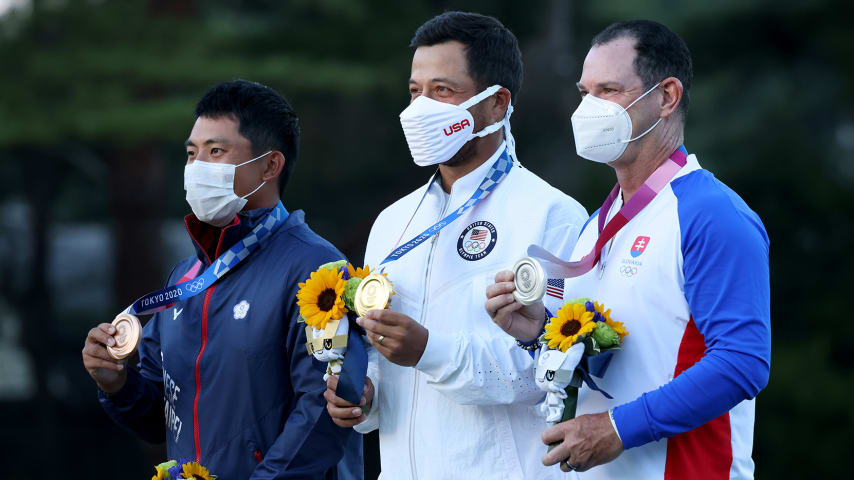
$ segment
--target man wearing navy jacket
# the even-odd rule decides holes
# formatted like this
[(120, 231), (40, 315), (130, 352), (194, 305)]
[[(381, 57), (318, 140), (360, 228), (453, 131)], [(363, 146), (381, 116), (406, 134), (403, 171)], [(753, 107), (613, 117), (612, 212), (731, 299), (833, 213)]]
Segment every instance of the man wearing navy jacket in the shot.
[(280, 193), (294, 167), (299, 137), (298, 119), (286, 100), (272, 89), (253, 82), (238, 80), (214, 86), (200, 101), (195, 112), (197, 119), (186, 143), (187, 157), (183, 183), (193, 212), (184, 219), (196, 252), (173, 269), (166, 284), (172, 285), (197, 277), (278, 209), (287, 217), (246, 257), (204, 291), (155, 314), (143, 329), (138, 371), (109, 356), (105, 347), (115, 345), (115, 329), (107, 322), (89, 331), (83, 351), (84, 364), (99, 388), (99, 401), (112, 420), (150, 442), (167, 442), (168, 458), (196, 460), (223, 479), (363, 478), (360, 439), (350, 431), (334, 426), (326, 410), (324, 365), (305, 353), (304, 326), (297, 323), (299, 312), (295, 299), (299, 283), (320, 265), (344, 256), (307, 226), (302, 211), (286, 212), (279, 204)]

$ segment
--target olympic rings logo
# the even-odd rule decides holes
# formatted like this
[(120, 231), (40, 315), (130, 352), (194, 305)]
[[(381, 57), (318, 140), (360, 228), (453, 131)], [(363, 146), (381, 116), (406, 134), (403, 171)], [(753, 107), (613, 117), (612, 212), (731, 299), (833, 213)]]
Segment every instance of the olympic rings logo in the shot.
[(200, 278), (188, 285), (186, 287), (187, 290), (194, 293), (201, 291), (202, 287), (204, 286), (205, 282), (203, 278)]
[(472, 223), (461, 232), (457, 240), (456, 246), (459, 256), (467, 261), (476, 261), (481, 259), (490, 253), (496, 244), (497, 238), (497, 231), (493, 224), (487, 221), (478, 221)]
[(466, 241), (464, 245), (466, 251), (470, 253), (478, 253), (482, 251), (486, 248), (487, 244), (485, 242), (473, 241)]
[(637, 267), (627, 266), (629, 265), (624, 265), (620, 267), (620, 273), (624, 276), (628, 278), (630, 278), (635, 275), (637, 274)]

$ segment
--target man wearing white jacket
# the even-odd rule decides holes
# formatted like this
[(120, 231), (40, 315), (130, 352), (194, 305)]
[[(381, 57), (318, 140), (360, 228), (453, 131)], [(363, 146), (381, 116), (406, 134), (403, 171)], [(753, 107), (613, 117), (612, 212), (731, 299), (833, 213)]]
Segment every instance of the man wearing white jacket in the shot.
[(539, 438), (545, 424), (534, 406), (543, 396), (533, 381), (532, 357), (492, 322), (483, 308), (485, 290), (497, 271), (508, 268), (535, 242), (558, 254), (569, 255), (587, 214), (578, 203), (521, 166), (517, 160), (509, 120), (522, 78), (521, 55), (514, 35), (493, 17), (449, 11), (420, 26), (410, 46), (416, 47), (409, 84), (412, 103), (401, 114), (401, 123), (414, 161), (421, 166), (439, 165), (438, 171), (427, 184), (396, 202), (378, 216), (370, 235), (364, 261), (373, 268), (382, 268), (395, 287), (389, 310), (373, 310), (359, 320), (373, 346), (363, 402), (367, 413), (335, 396), (335, 377), (330, 378), (327, 391), (328, 409), (336, 424), (365, 433), (379, 428), (382, 479), (476, 478), (481, 479), (562, 478), (558, 467), (545, 468), (539, 460), (546, 451)]

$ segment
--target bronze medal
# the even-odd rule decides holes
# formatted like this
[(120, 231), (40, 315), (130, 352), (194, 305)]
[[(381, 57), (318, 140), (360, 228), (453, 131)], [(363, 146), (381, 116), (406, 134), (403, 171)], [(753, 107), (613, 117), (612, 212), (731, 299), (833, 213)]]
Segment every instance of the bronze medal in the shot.
[(116, 343), (115, 346), (107, 346), (108, 353), (114, 358), (118, 360), (123, 359), (133, 354), (138, 347), (142, 336), (142, 328), (138, 318), (132, 314), (122, 313), (115, 318), (112, 323), (116, 330), (116, 333), (113, 337)]

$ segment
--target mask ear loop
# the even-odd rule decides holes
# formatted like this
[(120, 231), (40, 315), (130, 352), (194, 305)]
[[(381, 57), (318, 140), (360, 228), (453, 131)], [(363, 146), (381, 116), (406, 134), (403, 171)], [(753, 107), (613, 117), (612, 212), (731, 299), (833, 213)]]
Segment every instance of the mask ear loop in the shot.
[[(655, 128), (664, 118), (659, 118), (653, 125), (641, 134), (633, 138), (620, 141), (623, 143), (628, 143), (636, 140), (641, 138), (647, 134)], [(627, 106), (623, 111), (626, 111), (632, 106), (647, 95), (654, 90), (659, 86), (661, 82), (659, 82), (652, 87)]]
[(243, 196), (239, 198), (246, 199), (253, 194), (263, 187), (267, 182), (266, 181), (262, 181), (262, 183), (251, 192), (244, 196)]
[(514, 109), (512, 103), (509, 103), (507, 111), (503, 124), (505, 131), (505, 139), (506, 145), (511, 157), (514, 161), (519, 162), (516, 154), (515, 143), (515, 139), (513, 136), (511, 131), (510, 118)]
[(658, 87), (659, 86), (661, 82), (659, 82), (656, 84), (632, 102), (623, 110), (626, 111), (632, 106)]
[[(469, 139), (470, 140), (476, 137), (483, 137), (493, 133), (504, 127), (506, 132), (505, 137), (512, 138), (509, 132), (509, 117), (513, 110), (512, 104), (510, 104), (503, 120), (488, 126), (476, 133), (471, 133)], [(493, 95), (503, 87), (497, 84), (486, 89), (482, 92), (472, 97), (468, 100), (457, 106), (467, 110), (467, 109), (476, 104)], [(515, 159), (515, 140), (512, 152)]]
[[(257, 160), (273, 152), (269, 151), (265, 153), (247, 161), (237, 165), (235, 165), (235, 168), (248, 164)], [(252, 191), (244, 196), (240, 197), (242, 199), (246, 199), (250, 196), (255, 193), (260, 189), (268, 182), (262, 180), (262, 183)]]
[(492, 95), (498, 91), (502, 86), (496, 84), (486, 89), (480, 93), (463, 102), (457, 106), (463, 109), (467, 109)]
[(664, 118), (659, 118), (659, 120), (657, 121), (649, 128), (641, 134), (636, 137), (628, 139), (629, 140), (622, 140), (622, 143), (628, 143), (636, 140), (641, 138), (654, 129), (663, 119)]
[(249, 160), (244, 162), (240, 164), (235, 165), (235, 168), (248, 164), (257, 160), (271, 153), (273, 151), (269, 151)]

